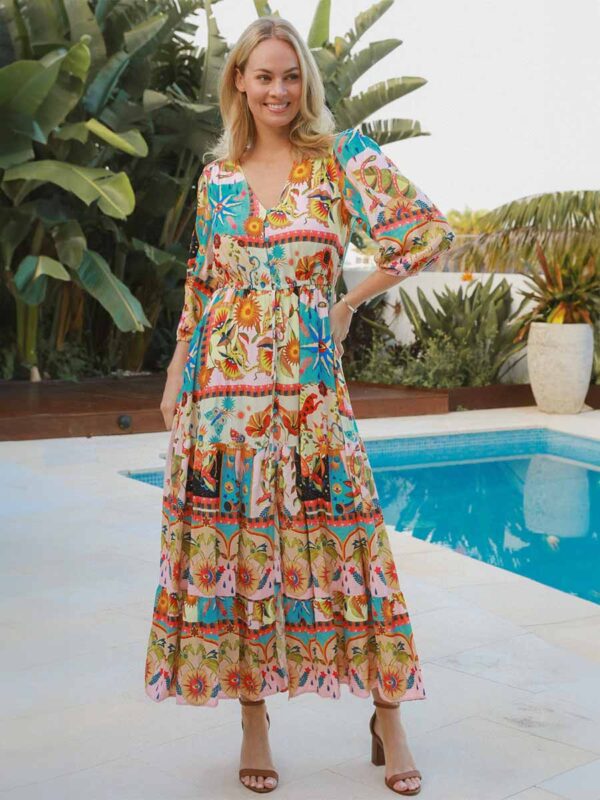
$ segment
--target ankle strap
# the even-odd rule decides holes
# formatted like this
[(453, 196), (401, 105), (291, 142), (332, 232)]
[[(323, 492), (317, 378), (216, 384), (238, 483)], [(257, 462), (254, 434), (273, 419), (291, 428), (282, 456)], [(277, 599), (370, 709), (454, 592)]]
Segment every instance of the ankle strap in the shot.
[(399, 707), (400, 704), (398, 702), (394, 703), (383, 703), (376, 700), (373, 700), (373, 704), (376, 706), (386, 708), (395, 708)]
[(240, 697), (239, 698), (238, 697), (239, 701), (242, 705), (251, 705), (264, 704), (266, 700), (262, 699), (253, 701), (251, 700), (247, 700)]

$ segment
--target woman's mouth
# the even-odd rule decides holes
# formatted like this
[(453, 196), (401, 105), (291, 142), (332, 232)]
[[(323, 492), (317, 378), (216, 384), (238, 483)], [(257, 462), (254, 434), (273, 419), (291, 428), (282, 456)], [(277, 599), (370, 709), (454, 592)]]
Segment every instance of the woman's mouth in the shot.
[(269, 103), (265, 103), (266, 107), (273, 113), (281, 113), (285, 111), (289, 105), (289, 101), (284, 103), (275, 104)]

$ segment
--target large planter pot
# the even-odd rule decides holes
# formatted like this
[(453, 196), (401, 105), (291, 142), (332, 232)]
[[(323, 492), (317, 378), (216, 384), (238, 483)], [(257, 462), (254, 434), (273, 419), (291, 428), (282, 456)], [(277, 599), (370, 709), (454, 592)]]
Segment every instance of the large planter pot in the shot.
[(531, 388), (538, 408), (543, 412), (565, 414), (581, 412), (589, 387), (593, 363), (593, 327), (586, 323), (562, 324), (539, 322), (533, 322), (530, 326), (527, 345), (527, 362)]

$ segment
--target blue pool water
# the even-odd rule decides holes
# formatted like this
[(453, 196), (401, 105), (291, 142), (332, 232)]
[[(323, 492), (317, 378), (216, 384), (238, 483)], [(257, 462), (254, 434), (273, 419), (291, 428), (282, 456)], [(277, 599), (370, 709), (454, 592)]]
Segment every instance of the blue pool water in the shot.
[[(537, 428), (409, 437), (365, 441), (386, 523), (407, 535), (439, 544), (468, 556), (522, 575), (588, 600), (600, 603), (600, 441)], [(160, 486), (163, 482), (163, 470), (125, 473), (130, 477)]]

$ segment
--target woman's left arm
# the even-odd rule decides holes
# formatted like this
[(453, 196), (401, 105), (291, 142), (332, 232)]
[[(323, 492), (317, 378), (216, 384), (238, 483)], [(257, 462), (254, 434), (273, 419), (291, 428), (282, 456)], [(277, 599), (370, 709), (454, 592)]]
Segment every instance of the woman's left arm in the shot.
[[(345, 210), (368, 235), (381, 245), (375, 258), (376, 270), (346, 294), (345, 300), (355, 308), (434, 263), (442, 252), (450, 248), (455, 237), (444, 215), (419, 188), (403, 175), (393, 161), (387, 157), (373, 139), (353, 127), (337, 134), (333, 150), (339, 175), (340, 187)], [(338, 300), (331, 309), (330, 318), (332, 333), (338, 352), (343, 353), (341, 342), (347, 335), (353, 312), (343, 300)]]

